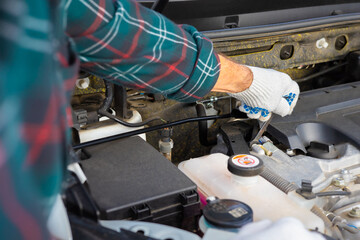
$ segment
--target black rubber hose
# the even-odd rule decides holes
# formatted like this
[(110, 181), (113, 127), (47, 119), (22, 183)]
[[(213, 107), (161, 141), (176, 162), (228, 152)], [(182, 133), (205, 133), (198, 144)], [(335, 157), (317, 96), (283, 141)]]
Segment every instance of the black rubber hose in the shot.
[(330, 191), (326, 192), (322, 192), (316, 193), (316, 196), (319, 197), (336, 196), (344, 196), (351, 195), (351, 192), (341, 191)]
[[(217, 143), (217, 139), (216, 138), (209, 140), (208, 139), (208, 132), (207, 121), (200, 121), (198, 122), (199, 136), (199, 140), (202, 145), (207, 146), (212, 146), (216, 144)], [(205, 108), (203, 104), (197, 104), (196, 107), (197, 116), (199, 117), (203, 117), (206, 116)]]
[(122, 125), (129, 127), (141, 127), (151, 122), (156, 121), (165, 121), (160, 118), (161, 117), (156, 117), (148, 119), (142, 122), (136, 123), (130, 123), (122, 120), (114, 116), (110, 113), (101, 109), (97, 111), (99, 112), (98, 113), (109, 118), (110, 119)]
[(186, 123), (199, 121), (208, 120), (213, 120), (218, 119), (229, 118), (234, 116), (233, 112), (232, 114), (216, 115), (212, 116), (200, 117), (189, 118), (180, 120), (173, 122), (168, 123), (154, 126), (145, 128), (116, 135), (91, 141), (72, 146), (75, 151), (76, 150), (95, 145), (112, 141), (136, 135), (153, 131), (178, 125), (184, 124)]
[(100, 113), (100, 111), (105, 112), (109, 109), (112, 103), (114, 96), (114, 87), (112, 83), (108, 81), (104, 80), (105, 88), (105, 98), (103, 103), (100, 108), (99, 107), (98, 113)]

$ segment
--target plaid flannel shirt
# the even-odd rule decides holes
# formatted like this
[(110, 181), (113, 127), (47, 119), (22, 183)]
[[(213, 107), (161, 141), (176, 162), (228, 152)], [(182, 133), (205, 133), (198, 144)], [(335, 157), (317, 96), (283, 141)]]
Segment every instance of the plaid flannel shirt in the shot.
[[(68, 101), (76, 79), (79, 66), (79, 57), (83, 69), (103, 78), (128, 87), (140, 89), (150, 92), (158, 92), (176, 100), (190, 102), (201, 98), (211, 90), (217, 80), (220, 68), (219, 61), (209, 40), (190, 26), (178, 26), (159, 14), (145, 8), (129, 0), (68, 0), (64, 1), (24, 0), (0, 0), (0, 169), (0, 235), (7, 239), (43, 239), (49, 237), (46, 228), (46, 220), (56, 196), (59, 192), (69, 148), (67, 125)], [(74, 55), (70, 49), (75, 49)]]

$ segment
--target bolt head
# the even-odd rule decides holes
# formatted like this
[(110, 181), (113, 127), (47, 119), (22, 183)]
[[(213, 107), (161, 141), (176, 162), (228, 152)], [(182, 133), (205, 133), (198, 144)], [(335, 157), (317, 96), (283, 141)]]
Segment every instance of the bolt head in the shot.
[(353, 208), (352, 208), (350, 212), (347, 214), (351, 217), (356, 218), (360, 218), (360, 209), (359, 207), (355, 207)]

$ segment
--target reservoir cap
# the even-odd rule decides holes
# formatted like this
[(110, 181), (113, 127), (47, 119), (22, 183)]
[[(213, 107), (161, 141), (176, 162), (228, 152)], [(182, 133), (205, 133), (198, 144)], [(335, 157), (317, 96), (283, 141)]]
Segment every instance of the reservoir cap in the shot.
[(217, 199), (210, 202), (204, 207), (203, 212), (204, 217), (206, 221), (213, 225), (217, 227), (228, 228), (239, 228), (248, 223), (253, 221), (253, 212), (251, 208), (246, 204), (242, 202), (236, 200), (226, 199)]
[(261, 160), (254, 156), (245, 154), (238, 154), (240, 155), (235, 155), (230, 157), (228, 161), (228, 170), (232, 173), (239, 176), (248, 177), (259, 175), (263, 170), (264, 166), (262, 160)]

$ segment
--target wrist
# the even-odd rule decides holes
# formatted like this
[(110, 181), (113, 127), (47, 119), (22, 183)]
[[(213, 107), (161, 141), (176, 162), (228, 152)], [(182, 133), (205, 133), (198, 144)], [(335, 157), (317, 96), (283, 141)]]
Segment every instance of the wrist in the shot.
[(238, 64), (221, 55), (219, 55), (221, 65), (221, 69), (219, 77), (212, 91), (221, 92), (236, 93), (241, 92), (247, 89), (251, 86), (253, 79), (253, 74), (250, 68), (246, 67), (248, 66)]

